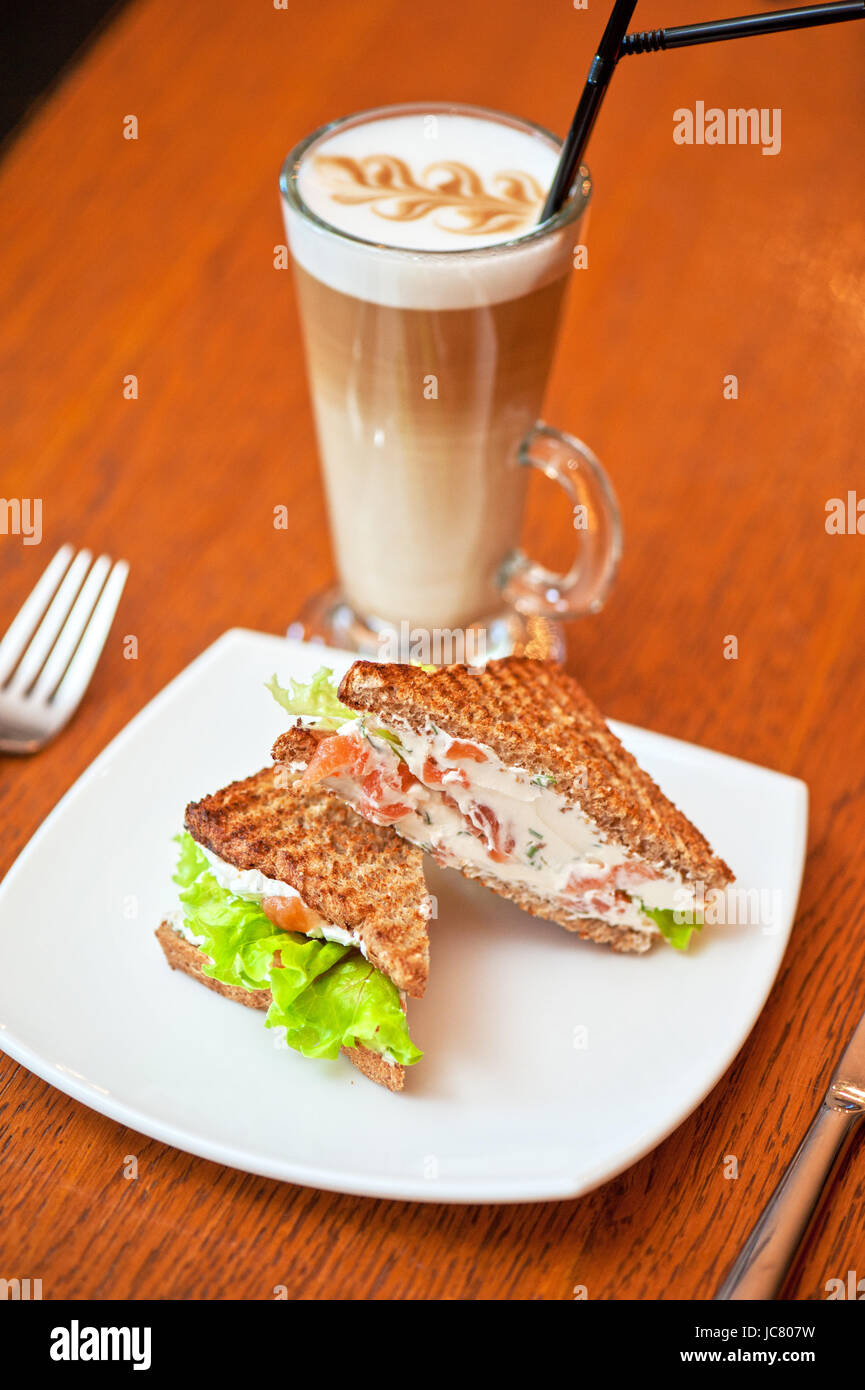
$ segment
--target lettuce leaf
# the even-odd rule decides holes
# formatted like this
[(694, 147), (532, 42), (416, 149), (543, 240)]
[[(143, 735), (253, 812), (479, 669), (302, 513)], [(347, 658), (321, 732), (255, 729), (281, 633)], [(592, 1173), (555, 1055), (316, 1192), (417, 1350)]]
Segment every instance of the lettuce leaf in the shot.
[(178, 859), (173, 881), (182, 887), (189, 887), (202, 872), (208, 871), (209, 865), (204, 853), (188, 833), (184, 831), (173, 838), (179, 847)]
[(265, 685), (273, 697), (289, 714), (302, 717), (312, 721), (310, 727), (326, 730), (334, 730), (347, 721), (358, 717), (356, 712), (343, 705), (338, 698), (334, 674), (331, 668), (321, 667), (314, 675), (311, 682), (305, 685), (290, 679), (287, 688), (281, 687), (275, 673)]
[(307, 727), (328, 731), (333, 731), (349, 721), (357, 721), (361, 735), (371, 741), (377, 738), (387, 742), (400, 761), (406, 761), (401, 741), (397, 734), (385, 728), (368, 725), (365, 718), (339, 701), (332, 669), (321, 667), (307, 686), (290, 679), (288, 689), (281, 687), (275, 674), (265, 686), (276, 701), (290, 714), (307, 720)]
[(271, 976), (273, 1005), (266, 1019), (266, 1027), (284, 1027), (286, 1042), (305, 1056), (336, 1058), (341, 1047), (360, 1043), (374, 1051), (387, 1052), (403, 1065), (412, 1065), (423, 1055), (410, 1040), (398, 993), (390, 981), (366, 961), (359, 951), (351, 949), (325, 974), (320, 975), (300, 994), (293, 993), (294, 985), (284, 970), (274, 969)]
[(184, 833), (176, 838), (181, 847), (175, 880), (181, 888), (180, 897), (187, 926), (201, 941), (200, 949), (211, 958), (212, 964), (204, 967), (204, 973), (228, 985), (250, 989), (268, 989), (271, 958), (286, 934), (276, 929), (257, 904), (236, 897), (222, 888), (212, 874), (207, 859), (188, 833)]
[(186, 925), (201, 941), (200, 949), (212, 959), (203, 972), (227, 985), (250, 989), (271, 989), (274, 998), (265, 1020), (266, 1026), (284, 1028), (287, 1044), (309, 1057), (337, 1057), (341, 1046), (354, 1046), (355, 1040), (376, 1051), (387, 1052), (398, 1062), (411, 1066), (423, 1055), (411, 1041), (396, 986), (367, 962), (356, 947), (279, 930), (265, 915), (258, 903), (241, 899), (219, 885), (206, 858), (186, 831), (177, 837), (179, 852), (175, 881), (180, 887)]
[(703, 923), (696, 921), (689, 924), (675, 922), (675, 909), (651, 909), (640, 903), (641, 911), (654, 921), (667, 942), (676, 949), (683, 951), (688, 949), (692, 933), (700, 929)]

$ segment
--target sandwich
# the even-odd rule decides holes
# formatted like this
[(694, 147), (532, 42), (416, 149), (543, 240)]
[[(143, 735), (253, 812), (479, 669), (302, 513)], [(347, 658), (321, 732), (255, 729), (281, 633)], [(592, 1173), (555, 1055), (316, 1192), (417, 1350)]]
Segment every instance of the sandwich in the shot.
[(188, 974), (221, 995), (266, 1013), (265, 1024), (280, 1042), (311, 1058), (334, 1058), (342, 1051), (363, 1074), (394, 1092), (403, 1088), (406, 1069), (423, 1055), (410, 1039), (405, 1013), (406, 997), (423, 995), (429, 968), (428, 922), (432, 914), (420, 850), (381, 826), (359, 818), (344, 802), (321, 787), (286, 786), (277, 768), (271, 767), (187, 806), (175, 881), (179, 886), (181, 907), (155, 932), (169, 965)]
[(297, 720), (272, 748), (277, 763), (304, 788), (324, 787), (339, 795), (370, 823), (392, 827), (405, 839), (534, 914), (552, 920), (580, 936), (621, 951), (644, 952), (661, 938), (683, 950), (699, 922), (693, 908), (698, 890), (723, 889), (733, 875), (690, 821), (669, 801), (612, 732), (578, 683), (556, 664), (516, 657), (491, 661), (479, 672), (458, 664), (440, 669), (356, 661), (336, 689), (325, 669), (308, 685), (268, 683), (272, 694)]

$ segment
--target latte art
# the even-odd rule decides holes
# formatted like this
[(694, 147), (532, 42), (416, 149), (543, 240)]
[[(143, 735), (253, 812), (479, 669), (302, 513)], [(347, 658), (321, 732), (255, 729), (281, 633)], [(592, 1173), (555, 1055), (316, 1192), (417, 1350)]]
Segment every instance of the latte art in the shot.
[(357, 239), (398, 249), (459, 252), (479, 249), (530, 236), (538, 225), (543, 203), (557, 164), (559, 148), (554, 140), (515, 124), (505, 124), (462, 112), (425, 112), (421, 109), (406, 114), (372, 113), (370, 120), (327, 131), (308, 149), (297, 170), (297, 190), (305, 206), (326, 224)]
[(444, 159), (430, 164), (415, 177), (406, 160), (390, 154), (372, 154), (358, 158), (346, 155), (319, 155), (312, 160), (315, 177), (335, 202), (344, 205), (368, 204), (377, 216), (391, 221), (406, 222), (432, 217), (438, 229), (457, 236), (497, 233), (518, 233), (537, 221), (545, 195), (537, 179), (527, 172), (507, 170), (493, 174), (488, 188), (479, 173), (466, 163)]

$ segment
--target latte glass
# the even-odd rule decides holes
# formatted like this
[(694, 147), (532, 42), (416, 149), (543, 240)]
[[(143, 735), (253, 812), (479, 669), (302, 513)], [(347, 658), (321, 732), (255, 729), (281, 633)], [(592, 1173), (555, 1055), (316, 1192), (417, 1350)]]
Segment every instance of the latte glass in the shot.
[[(301, 194), (300, 170), (335, 133), (367, 126), (375, 150), (375, 122), (401, 117), (426, 122), (457, 115), (518, 131), (546, 145), (545, 160), (559, 150), (556, 137), (529, 122), (496, 112), (451, 104), (384, 107), (335, 122), (310, 135), (289, 154), (282, 171), (281, 186), (339, 583), (312, 602), (291, 632), (370, 655), (448, 661), (520, 650), (537, 656), (562, 655), (561, 620), (599, 610), (613, 582), (621, 549), (620, 515), (609, 479), (584, 443), (538, 421), (576, 248), (583, 240), (592, 183), (585, 168), (566, 207), (540, 227), (527, 215), (523, 234), (466, 249), (426, 250), (397, 245), (374, 241), (338, 228), (313, 211)], [(574, 560), (567, 573), (558, 574), (530, 560), (519, 546), (529, 472), (533, 467), (561, 485), (574, 519)], [(463, 162), (433, 167), (457, 171), (446, 185), (480, 223), (497, 204), (472, 169), (470, 148)], [(361, 161), (341, 159), (338, 176), (361, 179)], [(509, 173), (508, 195), (519, 201), (527, 176)], [(420, 203), (403, 200), (406, 220), (415, 221)], [(374, 183), (359, 188), (358, 198), (378, 196)], [(398, 168), (407, 168), (387, 155), (374, 156)], [(444, 196), (432, 181), (432, 197)]]

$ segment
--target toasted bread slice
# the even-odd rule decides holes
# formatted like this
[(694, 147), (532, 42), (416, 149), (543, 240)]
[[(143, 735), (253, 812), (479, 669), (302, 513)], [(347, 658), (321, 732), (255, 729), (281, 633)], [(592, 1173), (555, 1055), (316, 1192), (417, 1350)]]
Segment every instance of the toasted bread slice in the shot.
[[(262, 1010), (269, 1008), (271, 1001), (271, 990), (248, 990), (223, 984), (203, 973), (208, 959), (198, 947), (184, 938), (166, 921), (162, 923), (155, 933), (170, 967), (187, 974), (218, 994), (251, 1008)], [(362, 1073), (372, 1080), (395, 1092), (403, 1090), (406, 1069), (401, 1065), (388, 1063), (382, 1055), (362, 1046), (340, 1049)]]
[(459, 664), (430, 672), (410, 665), (355, 662), (340, 683), (339, 699), (350, 708), (375, 714), (385, 726), (422, 733), (430, 720), (453, 738), (479, 742), (491, 747), (503, 764), (555, 779), (555, 790), (570, 805), (576, 806), (611, 840), (629, 852), (709, 888), (721, 888), (734, 877), (703, 836), (658, 787), (616, 737), (576, 680), (555, 664), (525, 658), (514, 657), (491, 661), (477, 672)]
[(237, 869), (256, 869), (268, 878), (289, 884), (326, 921), (351, 932), (362, 944), (368, 960), (408, 994), (420, 998), (426, 986), (429, 967), (428, 924), (433, 907), (424, 882), (422, 851), (385, 828), (367, 823), (331, 792), (288, 785), (277, 769), (272, 766), (186, 807), (185, 827), (197, 842)]
[(274, 760), (281, 768), (289, 784), (293, 768), (306, 768), (318, 747), (318, 741), (310, 730), (298, 722), (277, 738), (272, 747), (271, 754)]

